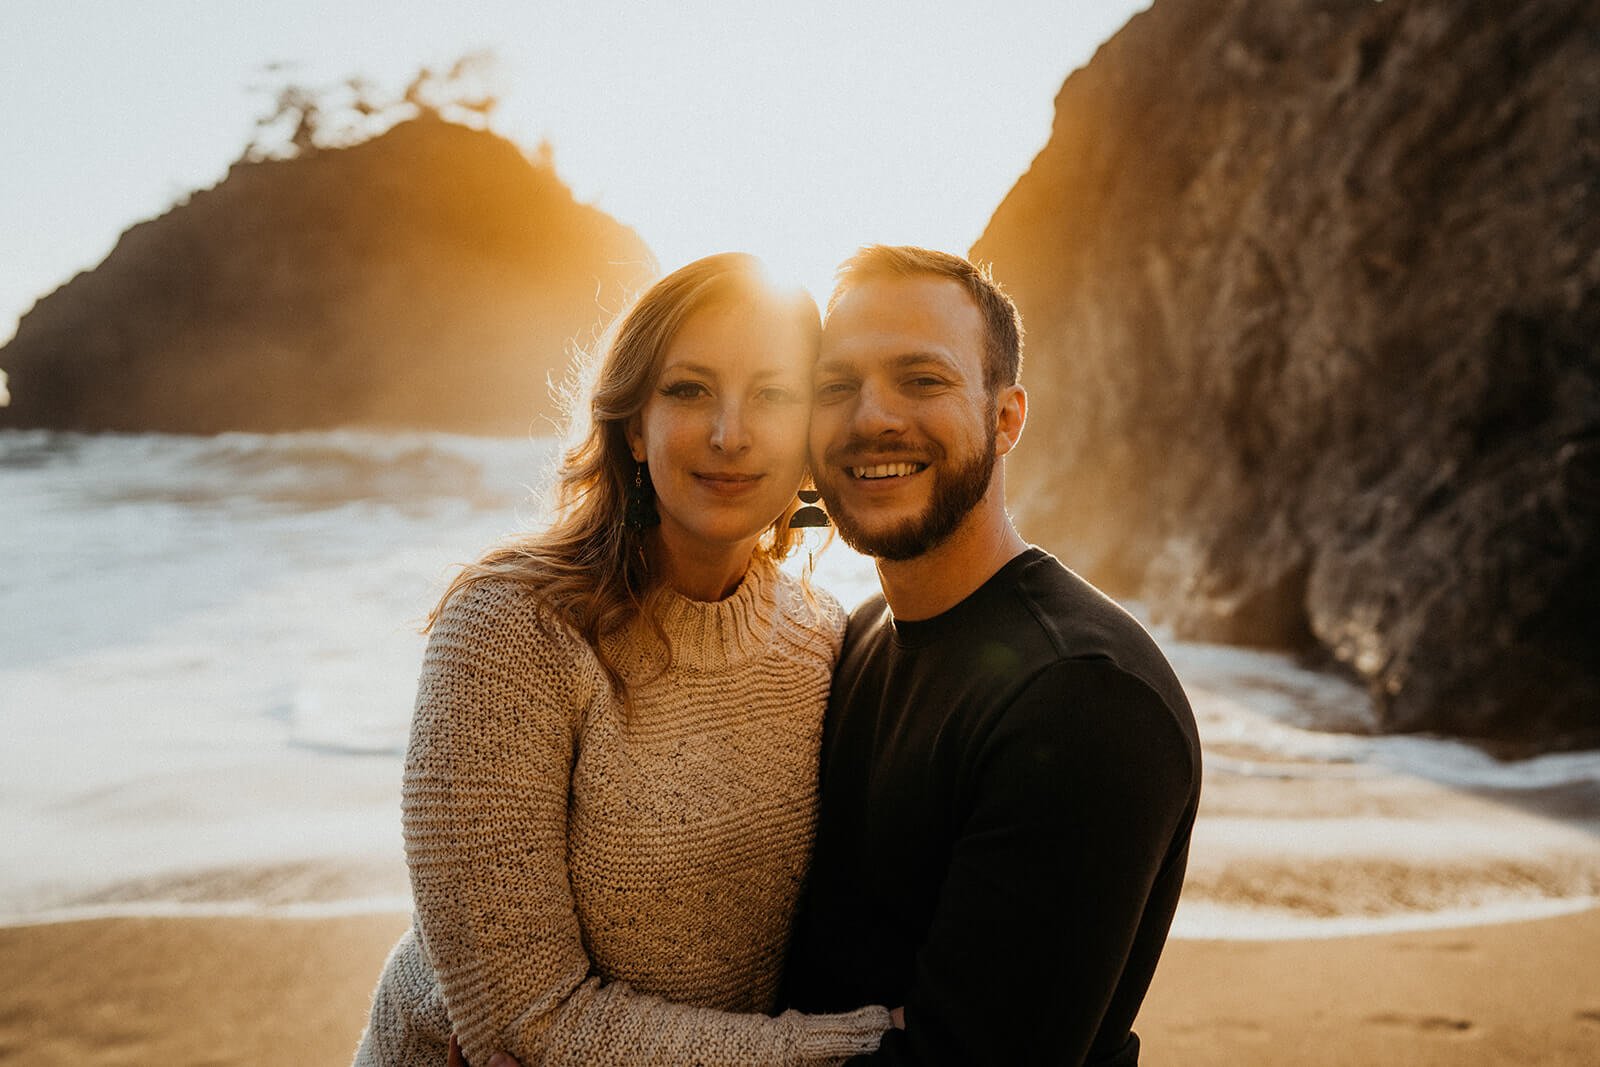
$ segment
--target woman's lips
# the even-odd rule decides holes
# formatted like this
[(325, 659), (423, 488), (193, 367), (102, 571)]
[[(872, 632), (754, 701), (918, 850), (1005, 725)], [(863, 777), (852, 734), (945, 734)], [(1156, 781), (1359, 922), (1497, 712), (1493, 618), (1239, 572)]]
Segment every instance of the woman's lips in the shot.
[(697, 472), (693, 475), (699, 485), (716, 494), (727, 496), (736, 496), (749, 491), (759, 484), (765, 475), (757, 474), (737, 474)]

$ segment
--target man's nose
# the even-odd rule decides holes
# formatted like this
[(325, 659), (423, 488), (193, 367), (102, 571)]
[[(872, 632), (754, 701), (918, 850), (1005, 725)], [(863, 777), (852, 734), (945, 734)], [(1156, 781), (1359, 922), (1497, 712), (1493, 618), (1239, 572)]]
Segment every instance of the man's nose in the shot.
[(870, 438), (887, 434), (902, 433), (906, 427), (906, 420), (891, 391), (876, 383), (864, 383), (859, 389), (852, 412), (851, 427), (853, 436)]
[(712, 427), (711, 444), (715, 450), (723, 452), (739, 452), (749, 448), (750, 440), (746, 418), (741, 406), (735, 403), (722, 405), (718, 411)]

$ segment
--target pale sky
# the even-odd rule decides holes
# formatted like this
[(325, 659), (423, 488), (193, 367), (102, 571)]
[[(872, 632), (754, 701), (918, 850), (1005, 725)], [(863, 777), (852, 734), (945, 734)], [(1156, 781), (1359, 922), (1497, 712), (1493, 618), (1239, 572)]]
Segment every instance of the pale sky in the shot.
[(0, 343), (35, 300), (104, 257), (126, 227), (217, 181), (242, 151), (269, 99), (249, 89), (269, 61), (291, 62), (298, 81), (320, 85), (358, 74), (396, 90), (421, 66), (447, 67), (458, 56), (488, 47), (499, 56), (503, 101), (493, 128), (530, 149), (544, 136), (554, 144), (557, 170), (578, 195), (638, 230), (667, 270), (708, 252), (752, 251), (824, 295), (835, 263), (865, 242), (916, 243), (963, 253), (980, 234), (990, 214), (1047, 139), (1060, 82), (1149, 0), (1063, 0), (767, 3), (708, 0), (614, 3), (597, 0), (487, 0), (359, 2), (352, 0), (57, 0), (51, 4), (5, 0), (0, 48), (0, 140), (11, 153), (0, 173)]

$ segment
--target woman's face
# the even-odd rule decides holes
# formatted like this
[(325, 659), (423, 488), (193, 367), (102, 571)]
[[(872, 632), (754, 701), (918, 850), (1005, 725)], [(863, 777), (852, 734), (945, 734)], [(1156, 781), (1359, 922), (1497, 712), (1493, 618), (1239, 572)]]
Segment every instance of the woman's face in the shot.
[(703, 308), (689, 317), (667, 349), (649, 399), (627, 432), (634, 459), (647, 463), (661, 519), (660, 535), (666, 548), (707, 554), (752, 550), (757, 539), (794, 499), (805, 467), (815, 337), (784, 310), (745, 300)]

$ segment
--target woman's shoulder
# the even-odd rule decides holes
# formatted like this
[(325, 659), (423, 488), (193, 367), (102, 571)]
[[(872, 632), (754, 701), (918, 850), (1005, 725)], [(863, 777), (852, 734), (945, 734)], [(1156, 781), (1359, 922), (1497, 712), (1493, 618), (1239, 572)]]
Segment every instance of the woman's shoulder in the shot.
[(573, 628), (535, 583), (507, 576), (489, 575), (468, 580), (449, 592), (434, 617), (429, 651), (441, 646), (482, 659), (522, 663), (525, 667), (599, 668), (592, 648)]

